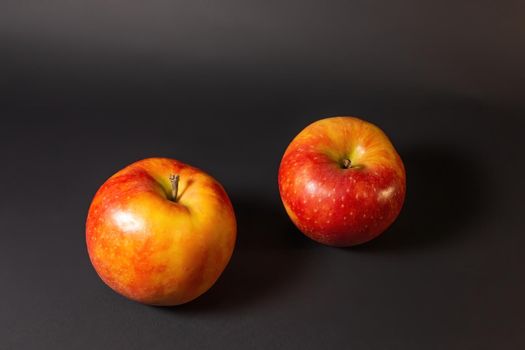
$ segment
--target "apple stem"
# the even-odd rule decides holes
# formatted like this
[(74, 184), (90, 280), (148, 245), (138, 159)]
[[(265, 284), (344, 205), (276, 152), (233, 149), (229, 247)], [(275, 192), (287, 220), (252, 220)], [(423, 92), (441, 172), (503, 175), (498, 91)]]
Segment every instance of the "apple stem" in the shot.
[(174, 202), (177, 202), (178, 188), (180, 176), (179, 174), (174, 175), (173, 173), (169, 178), (172, 186), (172, 198)]
[(343, 164), (342, 164), (344, 169), (347, 169), (351, 167), (351, 163), (350, 159), (345, 159), (343, 160)]

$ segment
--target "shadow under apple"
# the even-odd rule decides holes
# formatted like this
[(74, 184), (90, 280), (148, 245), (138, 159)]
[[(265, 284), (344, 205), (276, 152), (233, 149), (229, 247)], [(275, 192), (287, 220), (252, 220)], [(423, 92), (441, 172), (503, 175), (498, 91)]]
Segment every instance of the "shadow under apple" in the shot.
[(379, 237), (363, 245), (350, 248), (349, 251), (369, 252), (402, 251), (413, 249), (427, 249), (463, 238), (466, 234), (463, 228), (481, 215), (485, 208), (488, 200), (488, 186), (485, 171), (472, 159), (462, 154), (460, 150), (434, 147), (422, 147), (409, 151), (401, 152), (407, 175), (407, 193), (404, 206), (396, 222)]

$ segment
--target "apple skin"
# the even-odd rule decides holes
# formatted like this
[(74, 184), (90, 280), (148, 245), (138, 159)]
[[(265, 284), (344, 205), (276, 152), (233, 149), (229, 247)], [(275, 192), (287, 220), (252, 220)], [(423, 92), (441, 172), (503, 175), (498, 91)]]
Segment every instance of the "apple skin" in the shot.
[[(332, 117), (317, 121), (308, 126), (295, 137), (286, 150), (280, 165), (278, 177), (280, 195), (286, 211), (299, 230), (315, 241), (332, 246), (345, 247), (364, 243), (376, 237), (386, 230), (395, 220), (402, 208), (406, 191), (406, 175), (403, 162), (388, 138), (377, 126), (355, 117)], [(345, 168), (345, 158), (351, 162), (351, 167)]]
[[(177, 305), (193, 300), (209, 289), (217, 280), (230, 260), (236, 241), (236, 219), (230, 200), (222, 186), (213, 178), (200, 170), (173, 159), (161, 158), (150, 158), (133, 163), (115, 174), (100, 187), (90, 206), (86, 224), (86, 239), (89, 256), (96, 271), (103, 281), (115, 291), (132, 300), (151, 305)], [(177, 202), (171, 200), (171, 185), (170, 178), (172, 174), (180, 174)]]

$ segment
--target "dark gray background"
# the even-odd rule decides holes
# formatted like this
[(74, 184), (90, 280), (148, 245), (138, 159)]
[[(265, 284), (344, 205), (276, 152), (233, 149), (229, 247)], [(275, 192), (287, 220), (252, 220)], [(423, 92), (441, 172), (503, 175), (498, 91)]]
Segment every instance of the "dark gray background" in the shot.
[[(7, 1), (0, 4), (0, 160), (0, 349), (108, 349), (271, 348), (434, 349), (517, 349), (525, 347), (524, 211), (525, 7), (522, 1), (233, 1), (122, 1)], [(170, 156), (202, 168), (221, 181), (231, 196), (239, 221), (238, 243), (232, 261), (217, 284), (208, 293), (190, 304), (173, 308), (155, 308), (132, 303), (114, 293), (101, 282), (89, 263), (84, 240), (84, 221), (92, 196), (107, 177), (131, 162), (149, 156)], [(389, 134), (408, 167), (408, 197), (400, 219), (382, 236), (369, 244), (349, 249), (333, 249), (310, 242), (291, 225), (280, 203), (276, 179), (281, 154), (294, 135), (313, 120), (337, 114), (358, 115), (379, 125)]]

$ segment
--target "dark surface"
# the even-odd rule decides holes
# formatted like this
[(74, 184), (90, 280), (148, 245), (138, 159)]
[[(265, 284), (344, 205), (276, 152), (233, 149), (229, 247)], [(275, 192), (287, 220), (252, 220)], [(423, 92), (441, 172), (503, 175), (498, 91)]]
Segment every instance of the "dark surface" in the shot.
[[(0, 153), (2, 164), (0, 179), (0, 349), (109, 349), (272, 348), (433, 349), (525, 349), (525, 291), (524, 156), (525, 23), (523, 2), (383, 1), (354, 2), (184, 1), (173, 3), (158, 0), (143, 2), (133, 1), (3, 2), (0, 6)], [(132, 161), (151, 156), (173, 157), (205, 169), (223, 183), (234, 203), (239, 223), (238, 243), (232, 261), (217, 284), (201, 298), (179, 308), (154, 308), (127, 301), (104, 285), (91, 267), (85, 248), (84, 221), (92, 196), (107, 177)], [(279, 200), (276, 178), (280, 158), (291, 138), (311, 121), (336, 114), (359, 115), (379, 125), (390, 136), (406, 163), (409, 190), (404, 210), (392, 228), (373, 242), (351, 249), (335, 249), (315, 244), (301, 235), (289, 221)]]

